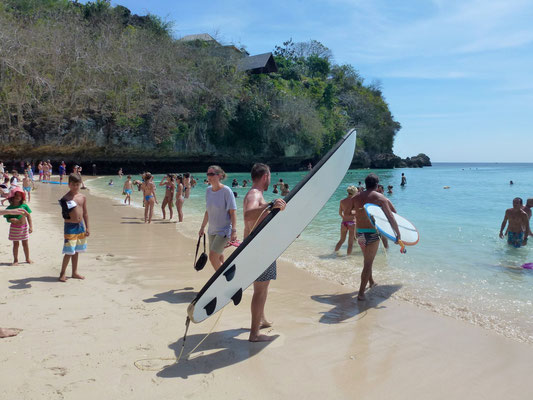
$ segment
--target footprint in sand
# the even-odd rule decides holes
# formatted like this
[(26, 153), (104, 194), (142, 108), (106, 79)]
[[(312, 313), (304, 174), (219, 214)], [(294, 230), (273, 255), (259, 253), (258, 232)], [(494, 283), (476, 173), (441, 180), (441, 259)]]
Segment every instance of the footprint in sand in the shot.
[(50, 367), (46, 368), (52, 371), (54, 375), (63, 376), (65, 376), (66, 375), (68, 371), (66, 368), (60, 367)]

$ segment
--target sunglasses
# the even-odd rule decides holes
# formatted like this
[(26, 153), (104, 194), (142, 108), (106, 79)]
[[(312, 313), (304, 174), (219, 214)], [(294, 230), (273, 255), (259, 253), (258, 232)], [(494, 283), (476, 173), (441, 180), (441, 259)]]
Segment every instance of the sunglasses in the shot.
[(217, 173), (209, 172), (205, 175), (210, 176), (214, 176), (219, 174)]

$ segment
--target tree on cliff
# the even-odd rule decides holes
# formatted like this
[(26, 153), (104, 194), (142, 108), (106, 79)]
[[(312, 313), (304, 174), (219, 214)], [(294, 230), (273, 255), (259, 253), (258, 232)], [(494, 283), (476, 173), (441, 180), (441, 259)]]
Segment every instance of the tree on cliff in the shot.
[(351, 125), (359, 128), (359, 146), (370, 152), (391, 152), (395, 134), (401, 126), (392, 117), (378, 85), (367, 85), (352, 66), (334, 64), (331, 51), (317, 40), (301, 43), (286, 42), (273, 51), (280, 72), (268, 75), (250, 75), (235, 68), (240, 57), (236, 52), (204, 42), (183, 43), (172, 37), (172, 24), (153, 15), (137, 16), (121, 5), (112, 7), (109, 0), (98, 0), (84, 4), (65, 0), (0, 0), (0, 136), (4, 144), (32, 143), (36, 152), (40, 146), (54, 145), (45, 149), (61, 154), (66, 144), (88, 154), (115, 144), (116, 151), (135, 153), (141, 146), (159, 154), (237, 154), (251, 156), (311, 158), (323, 154)]

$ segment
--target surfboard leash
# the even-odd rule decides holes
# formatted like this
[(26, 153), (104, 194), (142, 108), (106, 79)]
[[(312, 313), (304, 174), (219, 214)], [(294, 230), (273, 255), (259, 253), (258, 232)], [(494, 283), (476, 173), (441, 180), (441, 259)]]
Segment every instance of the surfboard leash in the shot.
[[(183, 337), (182, 346), (178, 357), (162, 358), (149, 358), (137, 360), (134, 363), (135, 367), (140, 370), (149, 371), (159, 371), (163, 369), (172, 365), (178, 364), (181, 358), (184, 351), (186, 339), (190, 324), (190, 317), (187, 317), (185, 324), (185, 332)], [(214, 324), (210, 330), (200, 342), (189, 352), (185, 356), (185, 360), (189, 360), (190, 355), (201, 345), (214, 330), (218, 324), (220, 320), (224, 310), (223, 308)], [(155, 361), (153, 360), (162, 361), (174, 361), (174, 364), (167, 365), (161, 368), (154, 368), (150, 366), (150, 365), (146, 367), (139, 363), (146, 361)]]

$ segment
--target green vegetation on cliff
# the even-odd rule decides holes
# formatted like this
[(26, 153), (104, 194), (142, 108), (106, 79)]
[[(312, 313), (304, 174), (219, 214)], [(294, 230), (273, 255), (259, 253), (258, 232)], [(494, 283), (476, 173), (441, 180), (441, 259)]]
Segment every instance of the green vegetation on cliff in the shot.
[(67, 144), (72, 145), (85, 157), (100, 153), (138, 155), (139, 148), (148, 148), (153, 154), (230, 156), (238, 154), (244, 162), (254, 157), (309, 159), (322, 155), (351, 126), (358, 127), (358, 147), (372, 154), (391, 152), (395, 134), (401, 125), (393, 119), (378, 85), (365, 85), (363, 79), (351, 65), (334, 65), (330, 50), (318, 42), (294, 43), (290, 40), (275, 48), (274, 55), (279, 69), (277, 73), (254, 75), (239, 71), (237, 65), (241, 55), (233, 49), (204, 42), (182, 42), (172, 37), (172, 25), (153, 15), (136, 16), (123, 6), (112, 7), (109, 1), (101, 0), (85, 4), (64, 0), (0, 0), (0, 134), (3, 144), (11, 147), (31, 143), (33, 148), (60, 155)]

